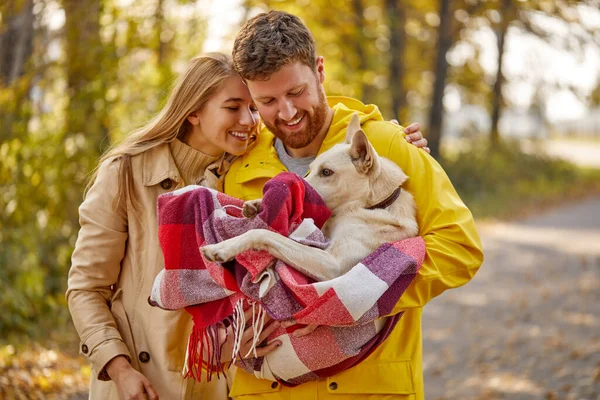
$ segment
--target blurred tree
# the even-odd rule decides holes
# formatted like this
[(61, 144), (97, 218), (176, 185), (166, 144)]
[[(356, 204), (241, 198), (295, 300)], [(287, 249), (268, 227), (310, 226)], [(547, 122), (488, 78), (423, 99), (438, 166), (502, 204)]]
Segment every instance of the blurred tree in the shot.
[(26, 74), (28, 65), (33, 51), (34, 21), (32, 0), (21, 0), (8, 2), (0, 5), (0, 14), (3, 18), (0, 22), (0, 129), (0, 142), (24, 133), (26, 125), (29, 119), (30, 111), (27, 105), (27, 96), (31, 86), (31, 74)]
[[(508, 101), (503, 95), (503, 91), (506, 81), (504, 70), (504, 57), (506, 50), (506, 36), (511, 27), (517, 28), (521, 34), (531, 34), (547, 42), (554, 47), (576, 54), (581, 53), (586, 44), (596, 41), (598, 43), (598, 30), (594, 27), (587, 27), (582, 22), (578, 6), (587, 6), (598, 9), (598, 0), (566, 0), (559, 2), (552, 2), (545, 0), (522, 1), (518, 0), (503, 0), (491, 6), (500, 14), (491, 13), (487, 15), (501, 15), (496, 21), (490, 21), (497, 38), (498, 54), (497, 70), (492, 93), (492, 101), (490, 139), (492, 147), (496, 147), (500, 141), (500, 134), (498, 130), (498, 124), (503, 108), (508, 105)], [(569, 35), (556, 35), (555, 30), (557, 23), (562, 24), (568, 29)], [(542, 96), (534, 97), (534, 101), (546, 101)], [(582, 97), (577, 91), (569, 88), (578, 97)], [(548, 19), (554, 24), (547, 24)], [(545, 105), (538, 105), (542, 110)]]
[(408, 116), (408, 111), (406, 105), (406, 89), (404, 85), (405, 70), (406, 66), (404, 62), (405, 58), (406, 36), (405, 32), (406, 16), (405, 9), (406, 5), (404, 1), (400, 0), (385, 0), (385, 7), (389, 28), (390, 45), (389, 58), (389, 88), (391, 96), (392, 112), (392, 116), (399, 119), (403, 124), (407, 124)]
[(98, 156), (110, 143), (104, 141), (107, 137), (106, 110), (105, 100), (106, 84), (103, 80), (102, 69), (105, 63), (105, 56), (104, 47), (100, 38), (100, 16), (102, 11), (100, 0), (91, 0), (84, 2), (76, 0), (63, 0), (65, 15), (66, 57), (65, 64), (69, 101), (66, 125), (66, 137), (78, 134), (84, 134), (92, 153)]
[(498, 123), (500, 118), (500, 111), (503, 99), (502, 94), (502, 89), (505, 81), (503, 65), (505, 50), (506, 35), (511, 21), (515, 19), (516, 13), (516, 6), (512, 0), (502, 0), (502, 17), (500, 22), (496, 26), (495, 32), (497, 40), (498, 52), (497, 71), (492, 94), (491, 132), (490, 140), (492, 147), (496, 147), (499, 143)]
[(5, 86), (9, 86), (25, 74), (25, 65), (32, 53), (33, 45), (33, 33), (34, 29), (33, 4), (33, 0), (23, 0), (18, 2), (8, 2), (0, 7), (0, 12), (2, 13), (4, 21), (2, 30), (0, 32), (0, 78)]
[(437, 48), (437, 52), (435, 68), (435, 82), (430, 111), (428, 140), (431, 151), (431, 155), (435, 158), (439, 158), (442, 133), (443, 115), (443, 99), (448, 68), (448, 64), (446, 55), (451, 46), (453, 41), (452, 36), (450, 0), (439, 0), (439, 14), (440, 22), (438, 31)]
[(361, 85), (362, 98), (365, 103), (370, 103), (374, 102), (375, 90), (373, 82), (366, 78), (371, 67), (370, 58), (367, 53), (367, 50), (363, 40), (365, 28), (364, 13), (364, 6), (361, 0), (352, 0), (353, 17), (354, 25), (353, 29), (354, 37), (350, 38), (354, 44), (355, 48), (355, 52), (358, 59), (357, 72), (362, 76)]
[(590, 96), (589, 102), (592, 107), (600, 107), (600, 72), (598, 75), (596, 87), (594, 89), (590, 94), (589, 98)]
[(106, 82), (104, 72), (112, 70), (100, 34), (100, 21), (103, 5), (100, 0), (91, 0), (84, 2), (77, 0), (63, 0), (65, 15), (65, 24), (64, 29), (66, 54), (64, 66), (67, 78), (68, 101), (64, 133), (62, 143), (68, 148), (73, 146), (74, 151), (66, 153), (66, 157), (58, 157), (56, 163), (61, 173), (61, 177), (72, 184), (70, 188), (57, 193), (57, 201), (63, 205), (62, 214), (75, 231), (78, 224), (78, 206), (81, 201), (81, 195), (87, 175), (94, 167), (99, 156), (110, 144), (108, 133), (108, 118), (106, 104)]
[(164, 12), (164, 0), (158, 0), (156, 4), (155, 14), (154, 18), (155, 20), (155, 43), (157, 55), (157, 61), (159, 66), (165, 64), (166, 64), (166, 41), (163, 35), (165, 31), (166, 25), (165, 17)]
[(172, 71), (169, 56), (169, 52), (170, 48), (169, 44), (174, 35), (173, 31), (169, 28), (169, 24), (165, 17), (165, 0), (157, 0), (154, 15), (154, 44), (156, 56), (156, 64), (158, 75), (158, 86), (163, 87), (168, 86), (168, 81), (172, 76)]

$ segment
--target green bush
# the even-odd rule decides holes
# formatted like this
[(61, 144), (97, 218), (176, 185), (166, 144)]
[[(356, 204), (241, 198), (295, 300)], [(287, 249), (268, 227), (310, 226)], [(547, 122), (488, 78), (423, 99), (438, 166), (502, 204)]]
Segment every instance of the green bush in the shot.
[(519, 217), (546, 205), (556, 204), (589, 191), (598, 189), (600, 180), (598, 171), (585, 171), (568, 162), (550, 157), (539, 151), (525, 152), (517, 142), (507, 142), (495, 148), (490, 148), (487, 142), (472, 142), (468, 149), (463, 149), (452, 156), (445, 158), (441, 162), (458, 192), (476, 217), (487, 217), (502, 218)]

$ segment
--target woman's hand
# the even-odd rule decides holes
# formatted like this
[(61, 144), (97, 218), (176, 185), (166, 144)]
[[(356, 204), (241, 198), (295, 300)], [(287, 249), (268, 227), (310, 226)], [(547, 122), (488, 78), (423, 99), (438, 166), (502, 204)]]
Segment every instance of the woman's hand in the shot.
[[(420, 130), (420, 125), (417, 123), (413, 123), (404, 128), (405, 135), (406, 134), (405, 138), (407, 142), (412, 144), (417, 147), (422, 149), (428, 153), (430, 153), (430, 149), (431, 148), (427, 147), (428, 142), (426, 138), (424, 138), (422, 133)], [(395, 123), (393, 124), (399, 125), (399, 123), (396, 119), (392, 119), (390, 122)]]
[(419, 148), (421, 148), (428, 153), (430, 153), (430, 149), (427, 146), (428, 142), (426, 138), (424, 138), (422, 133), (420, 130), (420, 125), (417, 123), (412, 123), (403, 130), (406, 134), (406, 140), (410, 143)]
[(155, 391), (150, 382), (143, 374), (133, 368), (124, 356), (118, 356), (109, 361), (106, 367), (107, 372), (117, 387), (119, 398), (122, 400), (147, 400), (145, 399), (155, 400), (159, 399), (158, 393)]
[[(227, 362), (231, 360), (233, 351), (234, 341), (233, 327), (231, 326), (219, 329), (219, 342), (222, 346), (221, 355), (221, 362)], [(252, 347), (254, 335), (252, 324), (243, 331), (239, 353), (240, 357), (245, 358)], [(280, 323), (271, 319), (268, 315), (265, 315), (265, 321), (263, 329), (256, 343), (260, 343), (264, 340), (280, 326)], [(279, 340), (275, 340), (270, 343), (261, 347), (256, 347), (256, 352), (252, 351), (248, 356), (248, 358), (265, 356), (273, 351), (283, 343)], [(246, 321), (252, 321), (252, 307), (244, 312)]]

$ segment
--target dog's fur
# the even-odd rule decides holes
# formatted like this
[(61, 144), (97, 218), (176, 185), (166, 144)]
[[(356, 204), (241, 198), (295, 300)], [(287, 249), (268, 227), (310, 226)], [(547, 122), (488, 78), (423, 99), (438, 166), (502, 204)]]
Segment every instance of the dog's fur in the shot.
[[(349, 124), (345, 143), (336, 145), (316, 158), (311, 164), (310, 173), (305, 179), (318, 192), (332, 212), (332, 216), (325, 224), (323, 232), (331, 241), (329, 246), (324, 250), (304, 245), (277, 233), (261, 229), (251, 230), (237, 237), (212, 245), (204, 246), (201, 250), (207, 259), (213, 261), (225, 261), (248, 249), (266, 250), (275, 257), (318, 280), (327, 280), (342, 275), (384, 243), (416, 236), (419, 232), (415, 216), (415, 203), (412, 195), (403, 189), (399, 196), (388, 208), (368, 209), (387, 199), (408, 178), (399, 166), (387, 159), (379, 156), (360, 127), (358, 115), (354, 113)], [(260, 199), (244, 203), (244, 216), (255, 216), (260, 208)]]

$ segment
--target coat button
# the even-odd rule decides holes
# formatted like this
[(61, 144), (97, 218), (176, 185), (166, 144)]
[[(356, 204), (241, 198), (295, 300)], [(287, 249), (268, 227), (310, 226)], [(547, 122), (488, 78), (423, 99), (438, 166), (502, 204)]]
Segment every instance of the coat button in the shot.
[(85, 354), (87, 354), (89, 350), (88, 351), (88, 346), (84, 344), (83, 344), (81, 348), (82, 352)]
[(271, 387), (272, 389), (276, 389), (278, 386), (278, 382), (272, 382)]
[(331, 390), (335, 390), (339, 387), (338, 386), (336, 382), (331, 382), (329, 385), (329, 389)]
[(144, 363), (146, 363), (150, 360), (150, 356), (148, 352), (144, 351), (139, 354), (139, 360)]
[(171, 179), (167, 178), (168, 179), (163, 180), (160, 184), (163, 189), (168, 190), (173, 186), (173, 183)]

